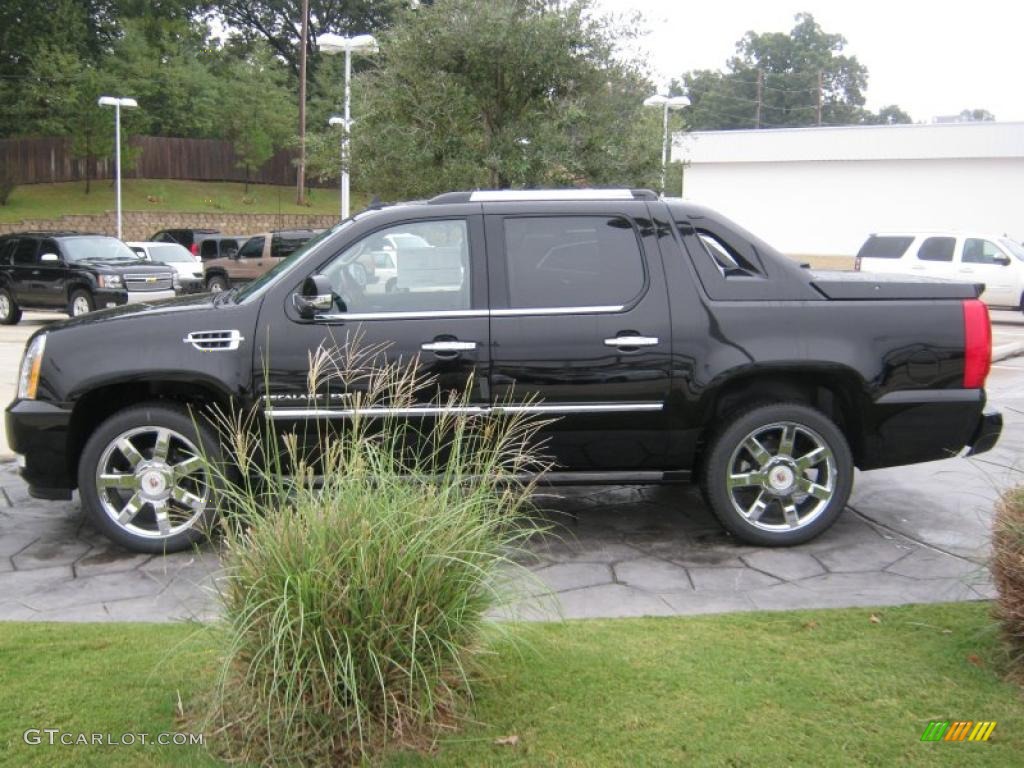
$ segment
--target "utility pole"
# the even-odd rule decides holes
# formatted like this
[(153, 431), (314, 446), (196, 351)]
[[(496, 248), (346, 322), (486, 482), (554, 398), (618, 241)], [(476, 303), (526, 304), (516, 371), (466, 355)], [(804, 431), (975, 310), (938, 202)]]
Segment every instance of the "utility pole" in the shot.
[(308, 0), (302, 0), (302, 13), (300, 66), (299, 101), (299, 134), (300, 154), (297, 172), (297, 196), (296, 201), (298, 205), (305, 205), (305, 173), (306, 151), (305, 143), (306, 121), (306, 83), (309, 7)]
[(820, 128), (822, 124), (822, 110), (823, 88), (823, 72), (819, 69), (817, 80), (817, 124)]
[(763, 98), (763, 69), (757, 69), (757, 84), (755, 128), (760, 129), (761, 127), (761, 121)]

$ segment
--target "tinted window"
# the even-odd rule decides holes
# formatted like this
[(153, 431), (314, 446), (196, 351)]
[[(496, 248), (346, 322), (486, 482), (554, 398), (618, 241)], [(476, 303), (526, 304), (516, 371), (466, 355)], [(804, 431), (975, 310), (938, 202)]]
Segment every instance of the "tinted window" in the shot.
[(997, 263), (996, 259), (1005, 259), (1004, 255), (996, 245), (990, 241), (974, 238), (965, 239), (962, 261), (964, 263), (993, 264)]
[(34, 238), (28, 237), (23, 237), (18, 239), (13, 252), (13, 264), (20, 265), (26, 266), (35, 264), (36, 253), (38, 241)]
[(55, 240), (51, 239), (45, 239), (41, 241), (38, 253), (38, 258), (45, 254), (53, 254), (59, 257), (61, 252)]
[(201, 258), (206, 259), (216, 258), (218, 255), (218, 241), (207, 239), (202, 242), (200, 250)]
[(265, 238), (261, 237), (253, 237), (238, 251), (239, 258), (258, 258), (262, 256)]
[(858, 258), (883, 258), (894, 259), (902, 257), (913, 241), (913, 236), (881, 236), (871, 235), (863, 245), (857, 255)]
[[(460, 219), (416, 222), (396, 225), (369, 235), (336, 256), (322, 271), (330, 280), (336, 294), (341, 298), (349, 312), (421, 312), (470, 309), (470, 265), (467, 223)], [(382, 274), (376, 273), (380, 255), (387, 255), (394, 259), (394, 269)], [(401, 237), (402, 244), (396, 252), (392, 244), (398, 235), (414, 235), (416, 239)]]
[(504, 222), (510, 305), (515, 308), (602, 306), (622, 305), (639, 295), (644, 283), (643, 261), (636, 234), (630, 222), (620, 217), (575, 216), (568, 217), (507, 218)]
[(303, 245), (313, 235), (309, 234), (296, 235), (290, 234), (276, 234), (272, 236), (271, 247), (271, 256), (277, 258), (284, 257), (292, 253)]
[(699, 239), (706, 252), (710, 256), (724, 276), (754, 276), (759, 274), (759, 270), (747, 260), (713, 234), (704, 230), (696, 230)]
[(0, 264), (9, 264), (11, 254), (14, 248), (15, 240), (13, 239), (4, 239), (0, 241)]
[(917, 257), (921, 260), (944, 262), (951, 262), (954, 254), (956, 239), (952, 237), (929, 237), (922, 244), (918, 251)]

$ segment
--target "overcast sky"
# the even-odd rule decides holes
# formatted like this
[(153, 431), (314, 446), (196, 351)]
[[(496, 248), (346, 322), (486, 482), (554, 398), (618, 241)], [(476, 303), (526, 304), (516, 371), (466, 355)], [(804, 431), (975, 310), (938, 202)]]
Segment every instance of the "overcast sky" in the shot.
[(661, 83), (690, 69), (723, 69), (745, 31), (788, 32), (793, 26), (795, 13), (809, 11), (826, 32), (842, 34), (848, 42), (844, 53), (855, 56), (868, 70), (867, 107), (874, 110), (895, 102), (918, 122), (975, 108), (989, 109), (1000, 121), (1024, 121), (1024, 4), (1017, 0), (954, 2), (910, 0), (806, 0), (795, 2), (783, 0), (595, 0), (600, 8), (616, 13), (640, 10), (646, 16), (647, 33), (639, 43), (650, 63), (655, 79)]

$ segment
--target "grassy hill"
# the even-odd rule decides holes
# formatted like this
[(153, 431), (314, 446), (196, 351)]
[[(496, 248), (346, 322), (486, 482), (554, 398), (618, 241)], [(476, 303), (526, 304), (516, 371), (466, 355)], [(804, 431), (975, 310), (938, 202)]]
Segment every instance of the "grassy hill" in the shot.
[[(308, 206), (295, 205), (296, 191), (290, 186), (250, 185), (246, 194), (242, 183), (181, 181), (156, 179), (129, 179), (122, 182), (123, 210), (128, 211), (331, 214), (338, 211), (338, 191), (334, 189), (311, 189), (307, 194)], [(93, 181), (91, 192), (86, 195), (84, 182), (26, 185), (17, 187), (11, 195), (6, 206), (0, 206), (0, 222), (50, 218), (66, 214), (92, 214), (115, 209), (115, 191), (112, 181)], [(352, 208), (357, 211), (364, 203), (362, 196), (353, 196)]]

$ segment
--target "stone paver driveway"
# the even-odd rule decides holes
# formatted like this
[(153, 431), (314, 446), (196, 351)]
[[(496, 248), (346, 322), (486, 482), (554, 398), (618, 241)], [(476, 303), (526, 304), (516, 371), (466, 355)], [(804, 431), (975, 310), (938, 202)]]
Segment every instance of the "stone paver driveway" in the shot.
[[(534, 541), (521, 559), (534, 578), (512, 577), (512, 587), (522, 599), (505, 612), (531, 619), (687, 614), (744, 610), (805, 608), (980, 599), (992, 595), (987, 572), (979, 563), (938, 551), (871, 523), (850, 508), (830, 531), (809, 544), (787, 549), (766, 549), (737, 545), (712, 518), (694, 489), (684, 486), (562, 488), (536, 499), (557, 533)], [(110, 544), (81, 519), (77, 504), (30, 500), (13, 463), (0, 464), (0, 619), (87, 621), (205, 619), (216, 615), (215, 591), (218, 562), (215, 547), (169, 556), (132, 555)]]

